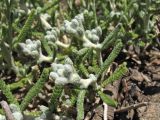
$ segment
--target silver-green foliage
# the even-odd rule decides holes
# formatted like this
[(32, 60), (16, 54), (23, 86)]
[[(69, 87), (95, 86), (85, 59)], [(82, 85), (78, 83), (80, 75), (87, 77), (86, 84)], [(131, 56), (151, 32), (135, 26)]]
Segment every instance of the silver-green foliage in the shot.
[[(95, 91), (95, 95), (99, 95), (103, 102), (107, 103), (108, 105), (115, 106), (118, 104), (103, 92), (101, 88), (105, 87), (109, 83), (111, 83), (121, 78), (123, 74), (127, 73), (127, 69), (125, 65), (121, 65), (109, 78), (106, 79), (105, 72), (109, 67), (118, 55), (123, 46), (122, 40), (120, 34), (118, 34), (122, 32), (122, 25), (118, 24), (112, 32), (108, 36), (103, 39), (103, 35), (102, 28), (98, 24), (98, 23), (95, 11), (95, 4), (93, 4), (94, 9), (94, 19), (96, 26), (87, 25), (91, 27), (86, 27), (86, 21), (88, 21), (86, 18), (90, 19), (90, 14), (87, 10), (77, 15), (71, 20), (65, 20), (61, 25), (57, 27), (53, 27), (47, 19), (43, 18), (43, 13), (57, 3), (57, 0), (50, 5), (43, 8), (32, 9), (25, 22), (21, 30), (17, 30), (16, 23), (13, 26), (19, 34), (12, 40), (15, 40), (10, 43), (12, 47), (7, 52), (7, 46), (9, 44), (3, 41), (2, 47), (5, 45), (6, 52), (2, 53), (5, 55), (0, 56), (1, 61), (6, 60), (10, 65), (8, 69), (11, 67), (15, 69), (15, 74), (21, 78), (31, 75), (32, 79), (38, 76), (34, 74), (30, 74), (34, 71), (34, 66), (39, 66), (38, 70), (42, 70), (40, 77), (30, 90), (29, 90), (24, 98), (21, 103), (20, 108), (22, 112), (26, 109), (28, 105), (37, 94), (42, 90), (44, 85), (49, 78), (54, 84), (51, 97), (49, 104), (49, 109), (40, 116), (47, 115), (52, 112), (57, 112), (57, 108), (62, 104), (59, 102), (63, 96), (63, 94), (67, 91), (65, 87), (71, 84), (79, 91), (74, 94), (70, 93), (74, 99), (72, 104), (73, 106), (76, 100), (77, 114), (77, 120), (80, 120), (84, 118), (84, 103), (85, 97), (88, 93), (89, 87)], [(0, 83), (0, 87), (5, 96), (7, 97), (9, 102), (15, 103), (16, 101), (13, 96), (6, 84), (1, 79)], [(33, 32), (30, 28), (37, 25), (32, 25), (37, 20), (33, 18), (38, 18), (39, 22), (41, 22), (43, 31), (42, 33), (37, 31)], [(106, 60), (102, 61), (102, 55), (101, 57), (102, 50), (108, 49), (111, 45), (114, 48)], [(43, 37), (38, 38), (38, 40), (32, 40), (36, 38), (28, 35), (32, 33), (37, 33), (33, 35), (38, 35), (38, 33), (41, 33)], [(19, 66), (23, 66), (24, 62), (27, 67), (23, 75), (20, 72)], [(20, 60), (16, 61), (13, 56), (12, 52), (16, 52), (17, 56)], [(25, 58), (30, 57), (34, 61), (29, 61), (21, 59), (21, 56)], [(77, 101), (75, 98), (78, 96)], [(18, 51), (19, 47), (21, 51)], [(23, 83), (22, 87), (25, 85)], [(50, 66), (50, 68), (46, 67)], [(48, 55), (47, 57), (46, 52)]]

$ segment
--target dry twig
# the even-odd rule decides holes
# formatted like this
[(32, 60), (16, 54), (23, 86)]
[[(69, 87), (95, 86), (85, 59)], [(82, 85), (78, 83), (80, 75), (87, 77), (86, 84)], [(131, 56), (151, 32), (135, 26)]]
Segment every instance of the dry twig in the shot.
[(7, 120), (15, 120), (13, 115), (12, 114), (12, 113), (8, 104), (6, 101), (1, 101), (0, 103), (5, 113)]
[(140, 107), (146, 106), (150, 103), (146, 102), (142, 102), (144, 103), (140, 103), (136, 104), (126, 107), (121, 108), (114, 111), (116, 113), (118, 113), (128, 111), (132, 109), (136, 109)]

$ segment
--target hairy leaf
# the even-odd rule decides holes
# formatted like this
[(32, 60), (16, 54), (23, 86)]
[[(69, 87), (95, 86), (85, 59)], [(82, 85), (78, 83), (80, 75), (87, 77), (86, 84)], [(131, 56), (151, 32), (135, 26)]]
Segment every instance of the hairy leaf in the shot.
[(115, 107), (117, 106), (117, 102), (112, 99), (108, 96), (102, 92), (100, 91), (98, 91), (98, 93), (103, 102), (104, 102), (108, 105)]

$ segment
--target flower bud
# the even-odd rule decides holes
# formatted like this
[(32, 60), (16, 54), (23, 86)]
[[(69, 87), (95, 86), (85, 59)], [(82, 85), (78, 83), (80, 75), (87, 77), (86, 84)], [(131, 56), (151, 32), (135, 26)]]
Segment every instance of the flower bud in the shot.
[(37, 44), (37, 47), (41, 47), (41, 43), (40, 40), (38, 40), (34, 43)]
[(89, 11), (88, 13), (88, 10), (84, 10), (83, 14), (85, 15), (83, 16), (88, 15)]
[(72, 66), (69, 64), (65, 64), (64, 66), (65, 72), (71, 73), (73, 70)]
[(84, 32), (82, 28), (80, 26), (78, 29), (77, 27), (77, 32), (78, 36), (83, 36)]
[(92, 37), (91, 41), (94, 43), (97, 43), (99, 41), (99, 37), (97, 35), (93, 34)]
[(55, 84), (62, 85), (64, 85), (68, 83), (68, 80), (64, 77), (59, 77), (55, 80)]
[(91, 38), (92, 40), (92, 35), (91, 31), (87, 30), (85, 32), (86, 37), (90, 40)]
[(64, 76), (64, 69), (60, 68), (62, 69), (58, 69), (57, 72), (59, 76)]
[(66, 33), (70, 34), (74, 34), (74, 35), (78, 32), (76, 30), (71, 28), (72, 27), (67, 27), (66, 29)]
[(30, 54), (35, 58), (39, 56), (39, 55), (38, 51), (32, 51)]
[(75, 19), (77, 19), (79, 23), (83, 23), (84, 22), (84, 18), (83, 14), (78, 14), (80, 15), (75, 16)]
[(97, 34), (97, 30), (96, 29), (92, 29), (91, 32), (93, 34)]
[(60, 76), (55, 72), (51, 72), (50, 75), (51, 79), (55, 79), (54, 80), (58, 78)]
[(103, 35), (102, 34), (102, 30), (100, 26), (99, 25), (96, 29), (98, 37), (99, 36)]
[(26, 42), (26, 44), (32, 44), (32, 43), (31, 39), (27, 39)]
[(47, 31), (46, 33), (47, 35), (51, 35), (53, 33), (51, 31)]
[(71, 22), (71, 27), (75, 29), (79, 26), (79, 24), (77, 20), (75, 19), (74, 18)]

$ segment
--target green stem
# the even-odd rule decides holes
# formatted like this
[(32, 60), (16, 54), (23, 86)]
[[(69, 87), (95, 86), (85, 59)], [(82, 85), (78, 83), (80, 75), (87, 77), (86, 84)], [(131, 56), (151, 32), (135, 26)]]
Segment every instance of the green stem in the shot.
[(84, 100), (86, 92), (86, 90), (81, 90), (79, 93), (77, 101), (77, 116), (76, 120), (83, 120), (84, 118)]
[(11, 91), (12, 90), (13, 90), (24, 87), (28, 82), (28, 81), (32, 79), (32, 75), (30, 74), (28, 75), (24, 78), (20, 79), (18, 82), (14, 82), (14, 83), (8, 85)]

